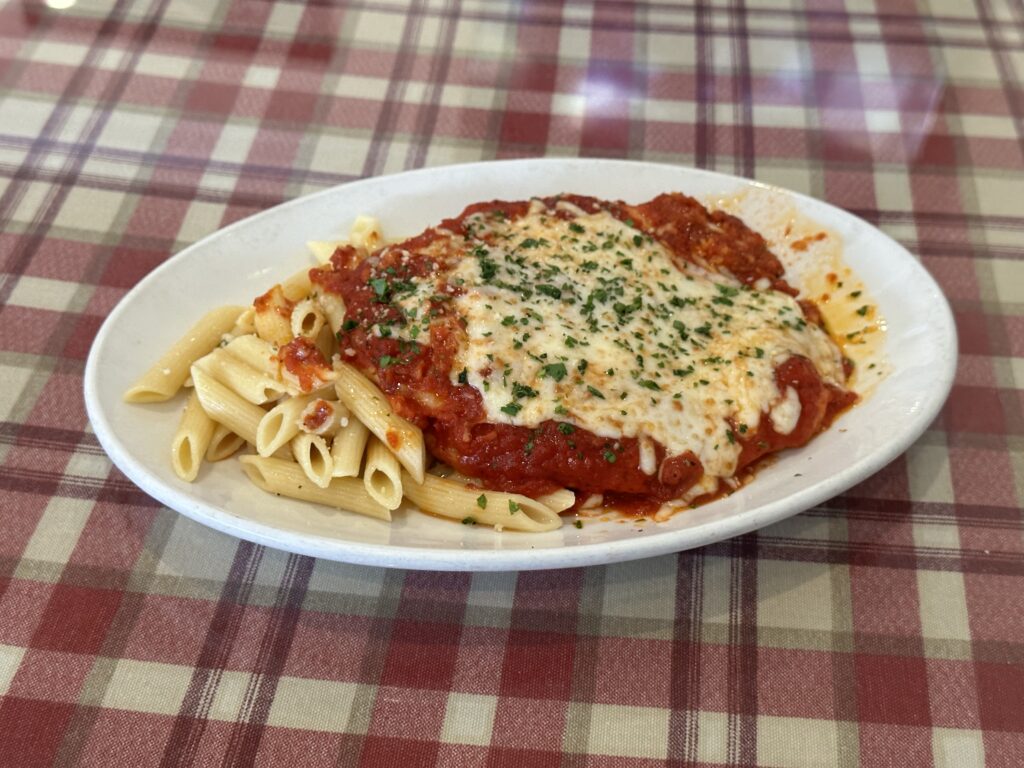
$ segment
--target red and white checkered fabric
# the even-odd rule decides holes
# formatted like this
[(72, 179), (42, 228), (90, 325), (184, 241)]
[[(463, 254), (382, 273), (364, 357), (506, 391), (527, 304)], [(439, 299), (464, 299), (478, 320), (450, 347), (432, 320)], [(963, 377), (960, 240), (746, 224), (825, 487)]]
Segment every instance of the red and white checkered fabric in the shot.
[[(346, 3), (251, 0), (0, 0), (0, 766), (364, 765), (369, 766), (1022, 766), (1024, 762), (1024, 7), (1019, 0), (881, 0), (678, 2), (671, 0), (360, 0)], [(83, 361), (101, 320), (134, 283), (173, 253), (227, 223), (294, 197), (351, 179), (427, 165), (539, 154), (646, 159), (738, 173), (821, 197), (875, 223), (919, 255), (947, 292), (956, 313), (963, 356), (946, 410), (915, 446), (875, 477), (828, 503), (768, 529), (696, 551), (623, 565), (527, 574), (406, 573), (322, 562), (241, 543), (165, 510), (113, 469), (90, 432), (80, 395)]]

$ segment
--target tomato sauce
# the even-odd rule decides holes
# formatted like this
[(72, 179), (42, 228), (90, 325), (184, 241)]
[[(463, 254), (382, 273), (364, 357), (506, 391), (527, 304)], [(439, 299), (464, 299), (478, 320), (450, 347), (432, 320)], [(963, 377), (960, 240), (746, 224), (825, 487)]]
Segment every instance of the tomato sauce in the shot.
[(285, 369), (297, 379), (301, 388), (305, 392), (310, 392), (329, 380), (333, 370), (317, 347), (310, 341), (302, 337), (296, 337), (287, 344), (281, 347), (278, 353), (278, 359)]
[(333, 417), (334, 411), (334, 406), (330, 403), (322, 399), (318, 399), (307, 408), (303, 416), (303, 425), (308, 432), (315, 432), (320, 429)]

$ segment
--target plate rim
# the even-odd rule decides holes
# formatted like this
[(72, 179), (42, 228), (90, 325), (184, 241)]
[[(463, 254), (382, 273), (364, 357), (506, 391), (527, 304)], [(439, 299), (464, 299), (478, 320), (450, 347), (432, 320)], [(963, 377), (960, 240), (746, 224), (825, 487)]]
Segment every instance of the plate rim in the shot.
[[(933, 276), (912, 253), (885, 232), (843, 208), (796, 191), (735, 175), (667, 163), (600, 158), (559, 158), (548, 157), (484, 161), (435, 166), (353, 180), (292, 199), (250, 215), (206, 235), (165, 260), (128, 291), (107, 316), (91, 344), (83, 377), (83, 391), (87, 415), (97, 440), (115, 466), (147, 494), (169, 508), (208, 527), (257, 544), (300, 554), (362, 565), (423, 570), (495, 571), (548, 569), (615, 563), (684, 551), (747, 533), (793, 516), (838, 495), (882, 469), (909, 448), (932, 423), (946, 401), (954, 381), (959, 351), (954, 316), (947, 297)], [(400, 544), (345, 541), (280, 528), (237, 515), (166, 485), (126, 448), (117, 435), (99, 399), (99, 356), (131, 301), (165, 273), (212, 237), (229, 236), (234, 230), (251, 225), (253, 221), (350, 187), (390, 178), (435, 174), (454, 169), (495, 168), (532, 165), (573, 166), (628, 165), (699, 176), (714, 181), (781, 192), (800, 202), (829, 208), (833, 213), (873, 230), (912, 265), (920, 290), (932, 293), (946, 332), (935, 336), (936, 348), (948, 353), (920, 410), (915, 413), (912, 424), (895, 439), (839, 471), (830, 482), (820, 482), (742, 513), (689, 528), (609, 541), (525, 549), (465, 549), (453, 547), (417, 547)]]

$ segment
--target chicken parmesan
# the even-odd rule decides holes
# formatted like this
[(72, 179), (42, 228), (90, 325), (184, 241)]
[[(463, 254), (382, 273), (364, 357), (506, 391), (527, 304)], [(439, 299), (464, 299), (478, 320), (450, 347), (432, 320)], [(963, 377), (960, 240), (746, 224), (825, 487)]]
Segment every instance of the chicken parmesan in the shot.
[(375, 382), (395, 412), (421, 429), (430, 454), (486, 488), (537, 497), (563, 487), (577, 491), (576, 501), (646, 512), (670, 500), (693, 504), (736, 489), (760, 458), (807, 442), (857, 399), (847, 387), (848, 366), (812, 302), (802, 299), (762, 237), (733, 215), (709, 210), (683, 194), (665, 194), (638, 206), (570, 194), (519, 202), (481, 202), (412, 238), (371, 251), (351, 245), (339, 246), (327, 264), (310, 272), (314, 296), (343, 302), (344, 314), (336, 333), (340, 357)]

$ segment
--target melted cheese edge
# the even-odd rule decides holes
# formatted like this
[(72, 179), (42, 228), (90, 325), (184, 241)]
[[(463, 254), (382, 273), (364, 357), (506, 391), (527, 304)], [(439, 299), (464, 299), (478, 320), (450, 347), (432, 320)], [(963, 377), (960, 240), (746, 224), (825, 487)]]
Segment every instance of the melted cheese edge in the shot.
[[(701, 461), (708, 479), (731, 477), (736, 471), (741, 434), (755, 429), (766, 414), (780, 433), (793, 431), (801, 410), (795, 391), (778, 392), (773, 370), (793, 354), (809, 357), (826, 381), (839, 384), (843, 379), (840, 351), (822, 330), (805, 319), (796, 299), (777, 291), (750, 289), (728, 275), (709, 273), (691, 264), (675, 262), (669, 251), (656, 240), (605, 212), (590, 214), (561, 202), (559, 207), (576, 215), (568, 220), (556, 217), (536, 200), (527, 215), (512, 222), (484, 213), (469, 219), (472, 235), (465, 243), (467, 253), (439, 283), (428, 281), (400, 301), (407, 314), (425, 314), (427, 297), (445, 282), (457, 292), (452, 305), (464, 322), (468, 339), (450, 376), (478, 389), (489, 421), (533, 428), (550, 419), (580, 427), (613, 441), (623, 437), (640, 438), (640, 470), (652, 475), (657, 469), (651, 439), (664, 446), (669, 457), (691, 450)], [(418, 343), (429, 343), (429, 333), (418, 333)]]

